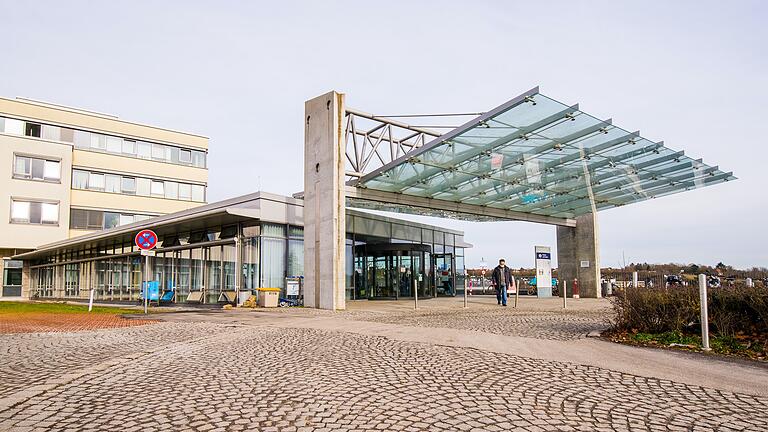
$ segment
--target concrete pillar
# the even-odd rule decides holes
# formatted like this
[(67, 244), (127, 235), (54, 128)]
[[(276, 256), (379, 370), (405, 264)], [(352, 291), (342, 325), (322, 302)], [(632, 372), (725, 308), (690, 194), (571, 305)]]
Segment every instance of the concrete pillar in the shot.
[(336, 92), (331, 92), (305, 102), (304, 196), (304, 304), (308, 307), (332, 310), (345, 309), (344, 271), (345, 257), (345, 152), (343, 134), (343, 122), (345, 111), (344, 95)]
[(572, 286), (572, 281), (577, 278), (579, 282), (580, 297), (601, 298), (600, 281), (600, 271), (598, 229), (596, 214), (590, 213), (576, 218), (576, 227), (569, 227), (557, 226), (557, 233), (558, 279), (568, 281), (569, 292)]
[(28, 260), (24, 260), (22, 266), (22, 290), (21, 294), (22, 298), (27, 299), (31, 297), (32, 276), (32, 272), (30, 267), (30, 263)]

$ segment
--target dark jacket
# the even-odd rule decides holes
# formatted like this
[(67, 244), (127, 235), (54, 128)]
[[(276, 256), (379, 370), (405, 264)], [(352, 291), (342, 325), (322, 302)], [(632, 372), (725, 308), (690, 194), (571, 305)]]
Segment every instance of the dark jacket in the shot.
[[(492, 279), (493, 283), (498, 291), (501, 281), (501, 277), (502, 267), (498, 266), (492, 271)], [(512, 276), (510, 268), (506, 266), (502, 269), (505, 273), (505, 279), (507, 287), (511, 286), (512, 280)]]

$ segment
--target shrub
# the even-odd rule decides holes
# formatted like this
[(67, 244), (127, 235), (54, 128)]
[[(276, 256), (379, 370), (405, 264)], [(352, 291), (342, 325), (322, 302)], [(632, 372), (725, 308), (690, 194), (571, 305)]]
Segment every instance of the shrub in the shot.
[[(615, 315), (612, 323), (615, 330), (650, 333), (680, 333), (686, 331), (698, 332), (700, 325), (700, 310), (698, 286), (682, 287), (630, 288), (620, 291), (612, 299), (612, 304)], [(722, 337), (733, 337), (739, 333), (759, 334), (768, 335), (768, 292), (765, 288), (721, 287), (708, 289), (708, 311), (712, 330)]]

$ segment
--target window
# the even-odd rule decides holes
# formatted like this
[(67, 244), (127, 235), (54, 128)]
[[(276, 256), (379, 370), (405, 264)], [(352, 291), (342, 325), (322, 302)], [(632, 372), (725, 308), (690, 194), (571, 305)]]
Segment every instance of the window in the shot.
[(93, 133), (91, 135), (91, 140), (90, 147), (93, 149), (101, 150), (105, 150), (106, 148), (106, 137), (102, 135)]
[(58, 224), (58, 210), (59, 206), (58, 203), (50, 203), (29, 201), (17, 200), (12, 200), (11, 213), (11, 223), (18, 223), (41, 224), (48, 224), (53, 225)]
[(58, 213), (58, 204), (48, 203), (41, 203), (41, 218), (43, 224), (58, 224), (59, 217)]
[(89, 132), (74, 130), (74, 144), (76, 148), (89, 148), (91, 144), (91, 137)]
[(172, 199), (178, 199), (179, 185), (178, 183), (174, 182), (167, 181), (166, 183), (165, 181), (165, 198)]
[(57, 141), (61, 141), (61, 128), (54, 126), (46, 125), (42, 125), (42, 138), (49, 140)]
[(25, 127), (25, 131), (24, 136), (35, 137), (40, 138), (42, 135), (42, 126), (39, 124), (35, 123), (31, 123), (27, 122)]
[(152, 158), (162, 160), (170, 160), (170, 154), (169, 149), (165, 146), (158, 144), (152, 144)]
[(104, 190), (105, 184), (105, 178), (104, 174), (93, 173), (89, 173), (88, 188), (92, 190)]
[(104, 229), (107, 229), (116, 227), (119, 225), (120, 217), (120, 213), (104, 212)]
[(44, 165), (45, 161), (40, 159), (31, 159), (31, 178), (40, 179), (44, 178)]
[(143, 178), (137, 178), (136, 180), (137, 186), (136, 195), (143, 196), (150, 196), (151, 183), (149, 179)]
[(19, 135), (23, 135), (24, 133), (25, 123), (22, 121), (14, 119), (6, 118), (4, 124), (5, 122), (4, 132), (8, 134)]
[(18, 178), (38, 180), (54, 181), (59, 182), (61, 170), (59, 161), (52, 161), (30, 157), (15, 155), (14, 170), (13, 174), (14, 178)]
[(117, 175), (106, 174), (105, 177), (105, 192), (121, 193), (121, 177)]
[(183, 163), (191, 163), (192, 161), (192, 152), (189, 150), (180, 149), (179, 152), (179, 161)]
[(164, 182), (160, 181), (151, 181), (151, 195), (160, 196), (164, 196)]
[(121, 187), (122, 189), (122, 193), (132, 195), (136, 194), (136, 179), (131, 177), (122, 177), (122, 183)]
[(150, 216), (142, 215), (123, 214), (114, 212), (108, 212), (97, 210), (72, 209), (70, 216), (70, 229), (80, 229), (97, 230), (111, 228), (136, 222), (150, 218)]
[(136, 143), (137, 147), (137, 154), (139, 158), (150, 159), (151, 157), (151, 148), (152, 148), (151, 144), (144, 142), (140, 141)]
[(60, 181), (61, 168), (60, 167), (61, 165), (59, 161), (50, 161), (46, 160), (44, 163), (43, 175), (45, 180)]
[(135, 155), (136, 153), (136, 142), (131, 140), (123, 140), (122, 147), (122, 153), (131, 155)]
[(205, 201), (205, 190), (204, 186), (198, 185), (192, 185), (192, 201), (203, 202)]
[(64, 142), (73, 143), (74, 143), (74, 141), (75, 131), (71, 129), (67, 128), (60, 128), (60, 140)]
[(31, 178), (31, 159), (28, 157), (16, 156), (15, 160), (14, 169), (14, 177), (21, 178)]
[(188, 184), (182, 184), (184, 183), (180, 184), (179, 185), (178, 198), (182, 200), (191, 200), (192, 194), (192, 185)]
[(194, 166), (204, 168), (206, 165), (206, 155), (204, 152), (198, 151), (192, 151), (192, 161)]
[(29, 223), (30, 217), (30, 203), (25, 201), (16, 201), (12, 201), (11, 214), (11, 223)]
[(72, 177), (73, 178), (72, 183), (72, 187), (76, 189), (87, 189), (88, 183), (89, 173), (85, 171), (77, 170), (73, 170)]
[(120, 217), (119, 222), (119, 226), (121, 226), (129, 224), (134, 222), (134, 215), (125, 214), (121, 214)]
[(106, 136), (106, 148), (108, 152), (117, 153), (122, 153), (122, 139), (116, 137), (110, 136)]

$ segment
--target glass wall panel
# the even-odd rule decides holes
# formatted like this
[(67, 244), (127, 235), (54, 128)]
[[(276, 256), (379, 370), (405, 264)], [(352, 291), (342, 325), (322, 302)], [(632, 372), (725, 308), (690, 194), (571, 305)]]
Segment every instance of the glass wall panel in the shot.
[(288, 267), (287, 271), (288, 277), (298, 277), (304, 275), (304, 241), (300, 240), (290, 239), (288, 242)]
[(208, 294), (207, 298), (209, 303), (216, 303), (222, 286), (222, 266), (221, 262), (222, 256), (221, 246), (213, 246), (208, 248), (207, 249), (207, 255), (206, 266), (207, 282), (206, 287)]
[(262, 237), (262, 243), (261, 247), (262, 255), (263, 287), (280, 288), (284, 288), (285, 284), (286, 268), (286, 239)]
[(253, 290), (259, 287), (259, 249), (260, 243), (259, 238), (245, 238), (243, 246), (243, 288), (249, 290)]
[(222, 246), (222, 260), (223, 282), (222, 290), (227, 291), (235, 291), (236, 259), (236, 249), (234, 244), (227, 244)]

